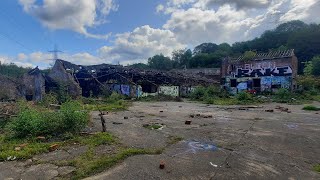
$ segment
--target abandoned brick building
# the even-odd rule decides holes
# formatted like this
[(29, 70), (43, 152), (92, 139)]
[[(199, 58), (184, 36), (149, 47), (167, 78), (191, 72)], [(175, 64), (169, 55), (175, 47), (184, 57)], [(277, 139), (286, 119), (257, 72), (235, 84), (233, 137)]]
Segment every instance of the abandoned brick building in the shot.
[(88, 66), (77, 65), (63, 60), (56, 60), (55, 64), (52, 69), (47, 78), (47, 90), (55, 83), (64, 83), (67, 87), (69, 94), (73, 96), (83, 96), (88, 97), (92, 95), (95, 96), (101, 94), (106, 90), (110, 92), (114, 91), (121, 94), (131, 97), (140, 97), (152, 95), (163, 94), (173, 96), (185, 96), (192, 92), (195, 87), (201, 85), (206, 86), (215, 84), (219, 84), (219, 71), (215, 70), (200, 74), (196, 72), (192, 73), (188, 73), (188, 71), (171, 71), (167, 72), (163, 71), (134, 69), (129, 67), (125, 67), (120, 65), (114, 65), (104, 64)]
[(246, 90), (252, 90), (258, 92), (275, 91), (281, 88), (292, 89), (296, 86), (296, 79), (298, 68), (298, 62), (297, 58), (294, 53), (294, 50), (287, 50), (285, 51), (275, 51), (267, 53), (260, 53), (256, 54), (253, 58), (249, 60), (247, 59), (245, 60), (243, 55), (237, 58), (225, 58), (222, 63), (221, 72), (221, 82), (222, 86), (230, 92), (234, 94), (241, 91)]

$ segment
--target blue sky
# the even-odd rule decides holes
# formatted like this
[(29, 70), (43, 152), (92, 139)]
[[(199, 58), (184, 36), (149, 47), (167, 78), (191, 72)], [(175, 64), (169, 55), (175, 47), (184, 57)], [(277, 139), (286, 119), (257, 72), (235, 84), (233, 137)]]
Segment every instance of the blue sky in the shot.
[(53, 63), (48, 59), (52, 58), (48, 50), (52, 50), (55, 43), (64, 52), (60, 54), (60, 58), (79, 64), (117, 63), (128, 64), (139, 62), (146, 62), (147, 58), (153, 55), (161, 53), (170, 56), (172, 51), (187, 48), (191, 48), (201, 43), (206, 42), (222, 43), (227, 42), (231, 44), (234, 42), (248, 40), (258, 36), (265, 30), (274, 28), (279, 23), (298, 19), (310, 23), (320, 23), (318, 12), (320, 8), (320, 2), (316, 0), (261, 0), (139, 0), (132, 1), (123, 0), (1, 0), (0, 5), (0, 62), (5, 63), (15, 63), (22, 66), (39, 66), (43, 69)]

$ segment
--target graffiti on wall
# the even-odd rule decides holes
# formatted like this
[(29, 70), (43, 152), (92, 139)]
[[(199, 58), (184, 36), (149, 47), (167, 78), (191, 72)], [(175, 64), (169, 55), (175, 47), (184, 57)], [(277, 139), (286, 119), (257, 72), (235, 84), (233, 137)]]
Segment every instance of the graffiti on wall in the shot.
[(162, 94), (172, 96), (179, 96), (179, 86), (160, 86), (159, 89), (159, 94)]
[(180, 96), (185, 97), (186, 97), (192, 93), (196, 88), (197, 87), (192, 87), (188, 86), (190, 87), (184, 86), (180, 86)]
[(240, 78), (243, 77), (256, 77), (273, 76), (288, 76), (292, 75), (292, 71), (291, 67), (287, 66), (283, 67), (265, 68), (250, 69), (246, 69), (238, 68), (236, 73), (235, 76), (236, 77)]

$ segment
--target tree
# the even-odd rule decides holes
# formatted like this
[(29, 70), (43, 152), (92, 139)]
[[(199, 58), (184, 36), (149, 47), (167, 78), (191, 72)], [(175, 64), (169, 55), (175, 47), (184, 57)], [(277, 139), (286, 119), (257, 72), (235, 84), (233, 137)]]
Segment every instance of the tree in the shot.
[(256, 55), (256, 53), (252, 51), (246, 51), (244, 54), (243, 60), (246, 61), (253, 60), (253, 59)]
[(166, 57), (162, 54), (158, 55), (156, 55), (148, 59), (148, 66), (153, 69), (164, 70), (169, 70), (173, 68), (173, 61), (168, 57)]
[(189, 63), (191, 58), (192, 58), (192, 52), (189, 48), (188, 50), (177, 50), (172, 53), (172, 60), (176, 63), (175, 65), (177, 66), (174, 66), (180, 68), (185, 67), (189, 67)]
[(320, 76), (320, 56), (317, 56), (313, 58), (312, 61), (312, 74), (315, 76)]
[(193, 53), (195, 55), (203, 53), (207, 53), (207, 54), (215, 52), (217, 49), (218, 51), (218, 45), (213, 43), (203, 43), (199, 45), (194, 48)]
[(311, 76), (313, 72), (312, 73), (313, 69), (313, 66), (312, 61), (308, 61), (307, 63), (306, 61), (305, 67), (303, 71), (304, 75), (309, 76)]

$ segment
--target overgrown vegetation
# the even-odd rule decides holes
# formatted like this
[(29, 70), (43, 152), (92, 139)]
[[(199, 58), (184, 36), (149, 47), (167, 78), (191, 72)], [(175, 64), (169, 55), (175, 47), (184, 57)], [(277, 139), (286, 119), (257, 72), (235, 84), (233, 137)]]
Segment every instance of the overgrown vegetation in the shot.
[(86, 98), (82, 98), (82, 101), (86, 110), (93, 111), (116, 111), (127, 110), (130, 104), (130, 102), (126, 101), (124, 96), (114, 92), (111, 95), (104, 98), (98, 99)]
[[(76, 143), (81, 145), (85, 145), (89, 147), (95, 147), (101, 145), (111, 145), (109, 144), (117, 143), (117, 139), (109, 133), (99, 133), (92, 135), (85, 136), (81, 136), (77, 134), (71, 134), (65, 133), (67, 134), (62, 135), (60, 140), (52, 140), (48, 138), (44, 140), (41, 140), (33, 137), (21, 139), (14, 139), (3, 136), (0, 136), (0, 161), (8, 160), (21, 159), (27, 159), (32, 157), (38, 154), (49, 152), (50, 146), (56, 144), (60, 148), (72, 144)], [(62, 138), (65, 137), (65, 139)]]
[(20, 111), (15, 119), (14, 117), (11, 122), (7, 126), (8, 131), (9, 135), (16, 138), (20, 138), (42, 136), (57, 136), (68, 132), (73, 133), (79, 132), (81, 130), (87, 125), (89, 119), (87, 111), (82, 109), (80, 102), (76, 101), (69, 101), (62, 104), (59, 111), (53, 111), (46, 109), (42, 108), (38, 108), (25, 103), (20, 102)]
[(239, 92), (237, 95), (233, 96), (226, 91), (214, 86), (209, 86), (211, 87), (200, 87), (194, 90), (195, 91), (191, 93), (191, 99), (196, 101), (200, 101), (209, 104), (223, 105), (244, 104), (253, 104), (261, 102), (262, 101), (248, 92), (242, 91), (244, 92)]
[(314, 170), (320, 173), (320, 164), (318, 164), (314, 166)]

